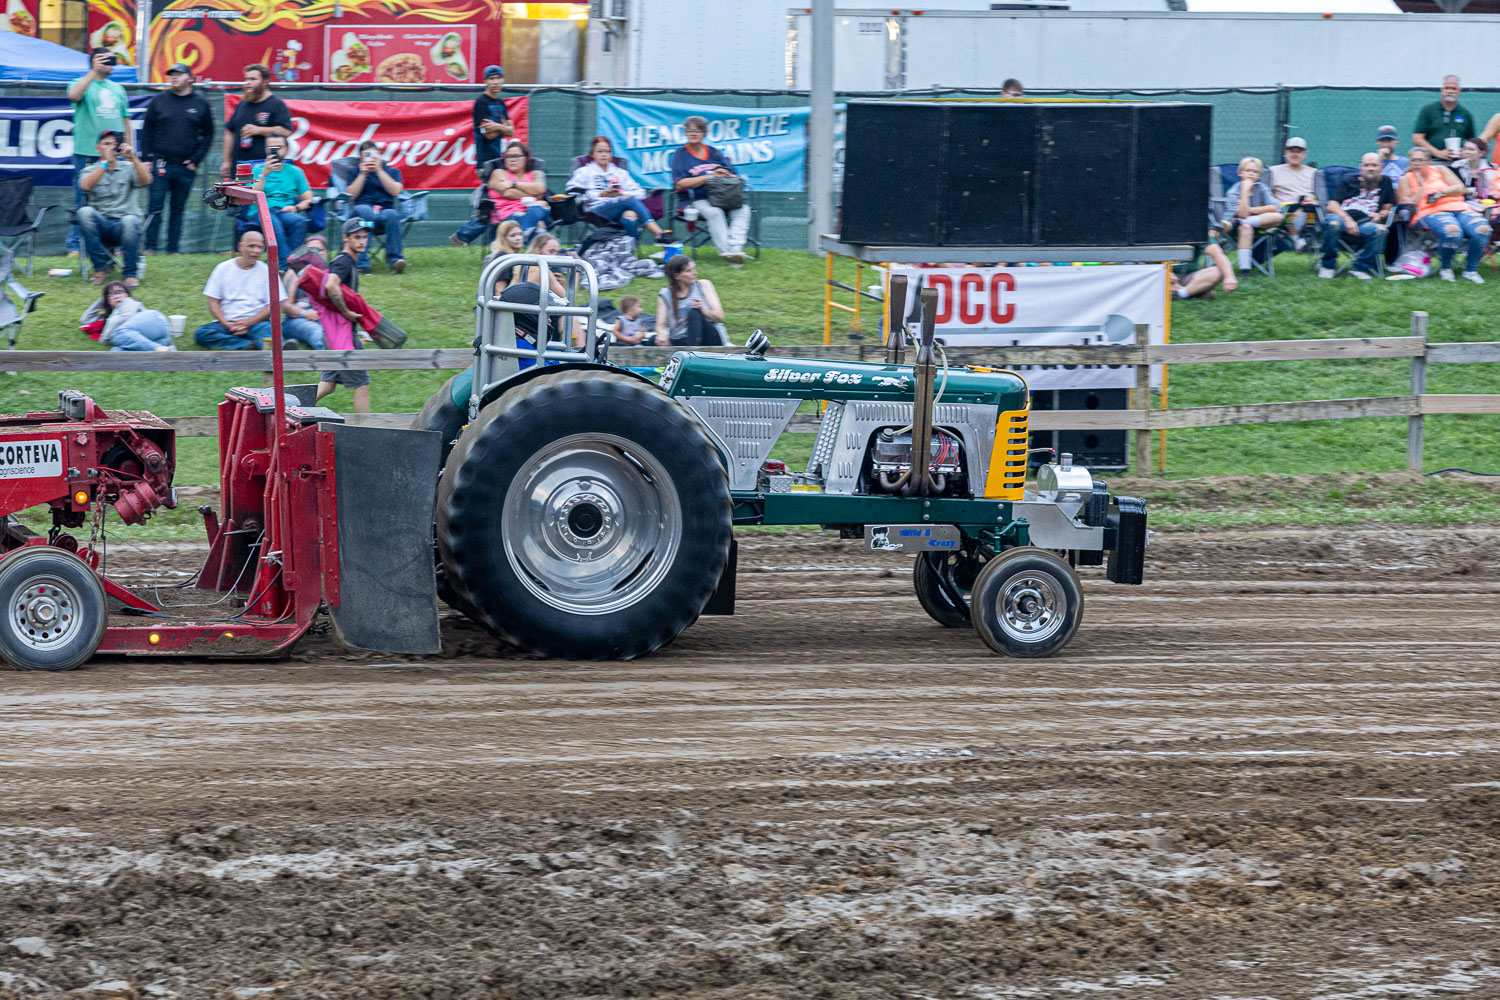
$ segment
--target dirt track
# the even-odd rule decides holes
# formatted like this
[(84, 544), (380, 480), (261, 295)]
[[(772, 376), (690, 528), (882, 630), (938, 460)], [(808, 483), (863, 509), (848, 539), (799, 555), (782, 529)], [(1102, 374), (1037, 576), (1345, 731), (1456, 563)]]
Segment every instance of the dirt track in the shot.
[(1114, 587), (1088, 570), (1086, 623), (1064, 657), (1032, 663), (992, 658), (973, 635), (930, 624), (911, 595), (909, 564), (809, 536), (750, 537), (741, 549), (740, 615), (700, 621), (665, 654), (629, 665), (540, 663), (504, 656), (462, 620), (447, 621), (445, 657), (415, 664), (347, 653), (320, 637), (285, 662), (221, 664), (111, 660), (71, 675), (0, 675), (0, 994), (45, 995), (107, 983), (80, 996), (371, 998), (1049, 998), (1079, 995), (1236, 1000), (1500, 995), (1500, 532), (1157, 536), (1143, 588)]

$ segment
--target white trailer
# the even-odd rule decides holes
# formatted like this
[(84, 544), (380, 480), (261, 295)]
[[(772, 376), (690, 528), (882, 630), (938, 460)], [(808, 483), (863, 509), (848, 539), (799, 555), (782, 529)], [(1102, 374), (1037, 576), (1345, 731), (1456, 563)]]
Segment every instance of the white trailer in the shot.
[[(1388, 0), (1288, 0), (1300, 13), (1222, 13), (1221, 0), (1186, 0), (1187, 11), (1169, 10), (1168, 0), (1067, 0), (1068, 9), (988, 10), (988, 0), (943, 0), (944, 10), (842, 7), (836, 11), (835, 87), (841, 91), (899, 90), (938, 87), (998, 88), (1007, 77), (1020, 78), (1029, 90), (1225, 88), (1283, 85), (1433, 88), (1445, 73), (1456, 73), (1475, 86), (1486, 83), (1495, 41), (1500, 41), (1500, 16), (1348, 12), (1392, 8)], [(810, 24), (808, 9), (770, 0), (704, 3), (700, 0), (632, 0), (619, 24), (615, 57), (625, 68), (605, 73), (590, 62), (589, 78), (621, 85), (670, 88), (807, 89), (810, 80), (804, 44)]]

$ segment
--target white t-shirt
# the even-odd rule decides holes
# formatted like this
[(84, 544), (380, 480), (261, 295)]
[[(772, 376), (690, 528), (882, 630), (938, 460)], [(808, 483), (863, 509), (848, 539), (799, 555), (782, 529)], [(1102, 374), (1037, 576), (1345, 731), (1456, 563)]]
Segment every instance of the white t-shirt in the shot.
[(219, 299), (224, 318), (230, 320), (247, 318), (266, 308), (269, 303), (268, 280), (268, 268), (264, 261), (258, 261), (248, 270), (241, 267), (237, 257), (222, 262), (214, 268), (204, 290), (205, 296)]
[(1269, 171), (1270, 186), (1273, 194), (1279, 203), (1286, 204), (1296, 202), (1305, 197), (1311, 197), (1314, 193), (1314, 181), (1316, 170), (1305, 165), (1299, 170), (1295, 170), (1289, 165), (1284, 163), (1272, 166)]

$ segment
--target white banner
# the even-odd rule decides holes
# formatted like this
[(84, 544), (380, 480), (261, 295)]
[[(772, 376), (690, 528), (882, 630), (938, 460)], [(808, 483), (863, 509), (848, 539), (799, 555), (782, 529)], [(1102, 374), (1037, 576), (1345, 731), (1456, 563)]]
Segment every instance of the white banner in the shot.
[[(1163, 265), (893, 268), (887, 273), (907, 276), (907, 327), (914, 332), (919, 328), (919, 291), (930, 287), (938, 292), (936, 335), (947, 346), (961, 347), (992, 345), (1018, 346), (1129, 345), (1136, 343), (1135, 325), (1146, 324), (1151, 344), (1165, 342), (1168, 275)], [(1133, 368), (1116, 366), (1069, 366), (1025, 366), (1019, 369), (1032, 389), (1131, 388), (1135, 385)]]

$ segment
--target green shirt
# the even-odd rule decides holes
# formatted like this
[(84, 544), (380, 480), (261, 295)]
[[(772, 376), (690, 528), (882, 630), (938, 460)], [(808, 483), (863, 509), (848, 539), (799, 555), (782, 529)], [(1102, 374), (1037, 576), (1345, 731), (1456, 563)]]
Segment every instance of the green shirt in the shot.
[[(266, 175), (264, 190), (269, 208), (278, 208), (295, 205), (303, 193), (311, 189), (306, 177), (299, 167), (291, 163), (284, 163), (282, 169)], [(264, 172), (264, 164), (254, 167), (253, 178), (259, 180)]]
[(1435, 148), (1444, 149), (1446, 139), (1450, 137), (1459, 138), (1461, 142), (1475, 137), (1477, 133), (1472, 114), (1462, 105), (1456, 105), (1451, 113), (1438, 101), (1422, 107), (1414, 128), (1415, 133), (1424, 136)]
[(75, 155), (95, 157), (99, 133), (104, 130), (115, 130), (125, 134), (129, 106), (126, 92), (120, 85), (110, 80), (92, 82), (84, 93), (82, 101), (74, 103), (74, 124), (73, 135)]

